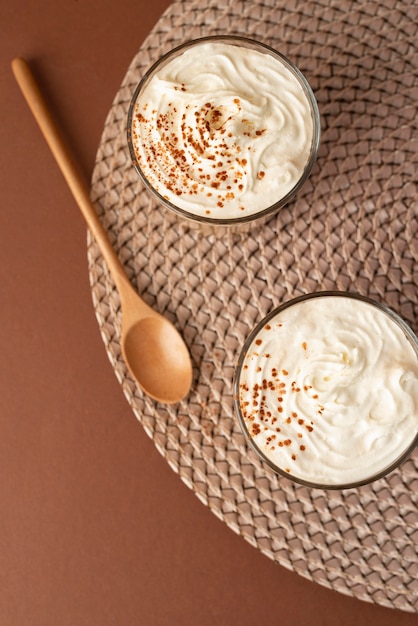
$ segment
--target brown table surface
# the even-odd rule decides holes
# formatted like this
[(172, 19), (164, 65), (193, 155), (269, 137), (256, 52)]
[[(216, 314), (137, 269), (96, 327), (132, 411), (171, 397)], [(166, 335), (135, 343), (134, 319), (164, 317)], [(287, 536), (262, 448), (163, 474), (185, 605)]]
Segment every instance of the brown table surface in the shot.
[(0, 269), (1, 322), (0, 327), (0, 626), (12, 626), (203, 625), (211, 624), (354, 625), (416, 625), (417, 616), (360, 601), (316, 585), (270, 561), (216, 518), (176, 476), (148, 438), (127, 404), (105, 352), (93, 310), (87, 270), (85, 224), (11, 74), (10, 62), (14, 56), (25, 56), (30, 62), (77, 156), (86, 179), (90, 178), (105, 118), (133, 56), (170, 2), (166, 0), (144, 0), (45, 2), (3, 0), (0, 7), (1, 92), (0, 155), (2, 206), (0, 213), (1, 260)]

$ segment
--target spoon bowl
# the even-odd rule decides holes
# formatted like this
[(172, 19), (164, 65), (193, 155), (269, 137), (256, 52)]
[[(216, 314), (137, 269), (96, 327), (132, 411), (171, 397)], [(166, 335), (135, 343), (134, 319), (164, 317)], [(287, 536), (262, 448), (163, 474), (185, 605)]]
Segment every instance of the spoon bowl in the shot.
[[(142, 388), (147, 390), (148, 394), (154, 398), (165, 398), (166, 403), (174, 403), (183, 398), (188, 392), (191, 384), (190, 375), (190, 363), (189, 356), (182, 339), (173, 326), (162, 317), (153, 315), (139, 320), (129, 328), (125, 335), (122, 345), (122, 351), (126, 362), (132, 374)], [(143, 366), (145, 360), (148, 367)]]
[(192, 368), (189, 353), (183, 340), (171, 322), (148, 306), (132, 287), (112, 246), (90, 199), (89, 192), (78, 171), (74, 161), (51, 115), (27, 62), (21, 58), (17, 58), (12, 61), (12, 70), (24, 96), (93, 235), (110, 270), (121, 300), (122, 318), (121, 344), (122, 354), (130, 372), (144, 392), (158, 401), (169, 404), (178, 402), (188, 394), (192, 380)]

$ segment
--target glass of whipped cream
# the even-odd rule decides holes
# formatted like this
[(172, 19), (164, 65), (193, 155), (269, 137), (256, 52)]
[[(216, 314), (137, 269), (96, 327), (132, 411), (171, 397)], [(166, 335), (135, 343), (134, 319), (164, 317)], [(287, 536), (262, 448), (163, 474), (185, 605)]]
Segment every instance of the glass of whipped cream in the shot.
[(132, 162), (143, 182), (160, 203), (179, 215), (201, 224), (229, 225), (246, 223), (268, 217), (290, 201), (306, 180), (316, 159), (320, 138), (320, 118), (317, 104), (310, 86), (299, 70), (284, 55), (261, 43), (239, 36), (213, 36), (190, 41), (176, 48), (158, 60), (143, 77), (133, 94), (128, 113), (127, 136)]
[(358, 487), (383, 477), (404, 462), (418, 443), (418, 339), (406, 323), (389, 308), (360, 295), (338, 292), (319, 292), (291, 300), (270, 313), (251, 333), (240, 355), (234, 382), (234, 399), (236, 412), (243, 431), (254, 450), (274, 471), (304, 485), (317, 488), (338, 489)]

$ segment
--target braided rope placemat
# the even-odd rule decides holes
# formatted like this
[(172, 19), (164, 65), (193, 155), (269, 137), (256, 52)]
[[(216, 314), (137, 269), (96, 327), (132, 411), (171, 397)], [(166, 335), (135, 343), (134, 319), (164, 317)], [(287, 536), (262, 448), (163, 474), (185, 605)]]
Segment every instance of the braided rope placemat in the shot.
[[(149, 304), (168, 317), (179, 329), (189, 347), (194, 367), (193, 388), (188, 398), (177, 406), (164, 406), (149, 399), (136, 387), (122, 359), (120, 347), (120, 303), (113, 282), (95, 243), (88, 237), (89, 271), (95, 311), (108, 355), (132, 410), (172, 469), (220, 519), (268, 557), (314, 582), (363, 600), (418, 613), (418, 450), (403, 466), (384, 479), (358, 489), (331, 492), (306, 488), (275, 475), (248, 447), (233, 413), (232, 384), (234, 365), (246, 336), (258, 321), (281, 302), (303, 293), (327, 289), (352, 290), (388, 304), (418, 331), (417, 158), (417, 67), (418, 7), (409, 1), (385, 0), (367, 2), (338, 0), (176, 0), (161, 18), (133, 60), (111, 107), (98, 151), (92, 184), (92, 199), (133, 284)], [(130, 162), (125, 135), (128, 106), (133, 90), (146, 68), (170, 48), (194, 37), (225, 33), (246, 35), (269, 44), (288, 56), (304, 72), (316, 95), (322, 118), (322, 141), (318, 158), (309, 180), (293, 202), (249, 235), (237, 235), (224, 230), (206, 236), (158, 206), (143, 187)]]

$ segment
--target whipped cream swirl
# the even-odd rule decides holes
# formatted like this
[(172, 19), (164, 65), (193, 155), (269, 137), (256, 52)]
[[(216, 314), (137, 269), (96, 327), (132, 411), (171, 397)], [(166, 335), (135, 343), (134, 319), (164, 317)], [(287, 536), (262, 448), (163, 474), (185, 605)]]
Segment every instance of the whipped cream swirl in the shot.
[(132, 118), (132, 141), (138, 163), (144, 176), (158, 193), (173, 204), (194, 215), (218, 219), (232, 219), (259, 212), (278, 202), (292, 190), (301, 177), (310, 157), (313, 139), (313, 121), (310, 102), (298, 79), (278, 57), (246, 47), (220, 41), (212, 41), (193, 46), (173, 58), (153, 75), (138, 95)]
[(412, 443), (418, 432), (418, 341), (413, 345), (399, 324), (380, 308), (356, 298), (340, 296), (322, 296), (300, 301), (281, 311), (260, 330), (246, 354), (239, 379), (239, 404), (249, 435), (258, 448), (277, 467), (297, 478), (313, 483), (328, 485), (354, 484), (378, 474), (398, 459)]

